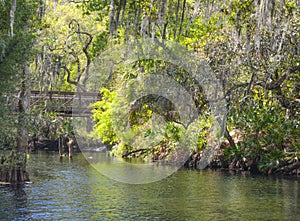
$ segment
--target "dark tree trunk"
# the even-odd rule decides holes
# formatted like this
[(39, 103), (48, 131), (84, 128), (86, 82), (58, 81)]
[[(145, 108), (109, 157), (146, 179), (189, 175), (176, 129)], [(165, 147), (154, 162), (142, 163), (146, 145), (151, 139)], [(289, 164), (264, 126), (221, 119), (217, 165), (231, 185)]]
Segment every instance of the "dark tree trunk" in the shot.
[(13, 165), (9, 167), (0, 167), (0, 184), (22, 184), (30, 181), (29, 176), (25, 169), (25, 166), (21, 165)]

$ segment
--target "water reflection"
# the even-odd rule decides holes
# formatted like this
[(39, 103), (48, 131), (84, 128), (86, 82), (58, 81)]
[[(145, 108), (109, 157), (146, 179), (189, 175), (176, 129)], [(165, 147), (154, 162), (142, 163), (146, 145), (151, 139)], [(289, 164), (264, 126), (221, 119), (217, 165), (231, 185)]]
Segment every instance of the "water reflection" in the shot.
[[(5, 218), (8, 220), (12, 220), (15, 218), (13, 217), (25, 218), (28, 213), (27, 208), (27, 196), (23, 186), (0, 186), (0, 193), (1, 199), (0, 208), (0, 214), (1, 220)], [(15, 208), (18, 208), (18, 211), (15, 210)]]
[(125, 160), (114, 157), (110, 157), (105, 153), (100, 153), (94, 152), (96, 153), (85, 153), (85, 155), (93, 167), (98, 171), (99, 171), (106, 176), (117, 181), (118, 181), (130, 184), (141, 184), (150, 183), (161, 180), (166, 177), (178, 170), (178, 166), (164, 165), (158, 162), (150, 162), (144, 163), (128, 162)]
[(180, 170), (169, 177), (158, 182), (140, 185), (131, 185), (114, 181), (100, 174), (89, 165), (81, 155), (74, 156), (73, 162), (69, 162), (67, 158), (60, 162), (58, 155), (49, 155), (41, 154), (31, 156), (28, 168), (33, 183), (20, 188), (0, 187), (0, 220), (7, 220), (300, 220), (299, 191), (298, 180), (234, 175), (210, 171), (192, 171)]

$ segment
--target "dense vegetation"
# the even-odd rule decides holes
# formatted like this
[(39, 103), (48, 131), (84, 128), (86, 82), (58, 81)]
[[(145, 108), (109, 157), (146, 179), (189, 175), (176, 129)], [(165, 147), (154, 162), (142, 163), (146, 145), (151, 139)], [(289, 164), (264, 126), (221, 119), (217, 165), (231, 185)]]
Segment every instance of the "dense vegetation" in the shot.
[[(17, 154), (24, 153), (29, 139), (40, 136), (55, 139), (62, 135), (71, 133), (70, 119), (60, 119), (53, 113), (44, 109), (47, 103), (29, 109), (27, 102), (29, 89), (71, 91), (88, 91), (88, 80), (91, 75), (92, 64), (106, 51), (134, 40), (152, 39), (163, 47), (169, 42), (174, 42), (207, 62), (221, 85), (228, 113), (220, 150), (210, 166), (227, 167), (237, 170), (248, 170), (267, 173), (298, 173), (300, 151), (300, 2), (296, 0), (236, 0), (216, 2), (212, 0), (202, 1), (180, 0), (110, 0), (76, 1), (59, 0), (47, 1), (29, 1), (1, 0), (0, 5), (1, 16), (0, 43), (0, 79), (1, 125), (0, 129), (1, 167), (10, 166), (9, 156), (13, 157)], [(138, 157), (148, 160), (168, 159), (182, 137), (189, 139), (188, 135), (197, 136), (190, 139), (195, 141), (187, 147), (191, 156), (186, 166), (199, 167), (198, 163), (208, 143), (210, 126), (213, 124), (211, 107), (201, 85), (185, 70), (166, 61), (151, 59), (144, 59), (130, 63), (121, 64), (110, 73), (109, 80), (102, 85), (101, 91), (103, 100), (94, 104), (93, 118), (96, 124), (90, 136), (112, 145), (114, 154), (125, 157)], [(138, 100), (131, 107), (128, 121), (133, 129), (124, 135), (118, 134), (114, 118), (118, 112), (121, 103), (129, 100), (120, 100), (117, 95), (118, 90), (143, 76), (149, 76), (154, 73), (162, 73), (172, 79), (188, 92), (199, 114), (197, 124), (192, 127), (193, 133), (187, 133), (173, 103), (161, 96), (147, 96)], [(130, 141), (132, 134), (143, 134), (140, 136), (156, 142), (147, 142), (148, 147), (136, 147), (137, 141)], [(164, 131), (158, 138), (151, 127), (153, 118), (164, 123)], [(24, 163), (26, 157), (17, 157)]]

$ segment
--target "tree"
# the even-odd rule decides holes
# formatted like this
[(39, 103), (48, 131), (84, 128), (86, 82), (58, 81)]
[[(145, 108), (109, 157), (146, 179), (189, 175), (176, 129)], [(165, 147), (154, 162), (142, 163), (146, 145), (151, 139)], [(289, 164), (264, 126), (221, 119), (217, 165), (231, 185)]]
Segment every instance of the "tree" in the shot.
[(39, 80), (34, 87), (42, 91), (54, 90), (69, 91), (75, 91), (80, 89), (85, 92), (85, 83), (89, 76), (89, 70), (91, 62), (94, 56), (94, 43), (97, 39), (95, 38), (96, 34), (100, 34), (105, 30), (101, 22), (95, 24), (93, 21), (96, 16), (91, 13), (88, 15), (83, 15), (82, 11), (79, 7), (80, 3), (76, 4), (68, 1), (49, 1), (45, 6), (45, 10), (42, 19), (42, 26), (43, 28), (40, 32), (36, 46), (35, 61), (32, 65), (35, 74)]
[[(284, 2), (278, 1), (233, 1), (230, 5), (223, 7), (221, 16), (228, 23), (220, 31), (223, 39), (210, 39), (206, 48), (206, 53), (210, 60), (211, 66), (219, 76), (225, 87), (230, 111), (228, 121), (229, 128), (241, 131), (239, 136), (244, 137), (242, 141), (234, 143), (226, 150), (229, 158), (236, 163), (249, 162), (249, 166), (264, 172), (272, 173), (287, 164), (287, 160), (294, 156), (294, 160), (298, 163), (299, 145), (299, 135), (299, 113), (300, 107), (299, 96), (299, 50), (300, 46), (299, 37), (299, 1), (288, 1)], [(249, 168), (244, 166), (243, 170)]]
[[(300, 34), (299, 25), (299, 1), (294, 0), (286, 1), (242, 1), (238, 0), (221, 2), (217, 5), (215, 1), (197, 2), (189, 1), (96, 1), (83, 3), (87, 13), (97, 10), (100, 19), (106, 18), (111, 44), (122, 43), (131, 37), (141, 38), (145, 35), (163, 44), (165, 39), (175, 41), (205, 57), (223, 85), (229, 111), (225, 134), (230, 146), (223, 151), (232, 162), (248, 162), (250, 166), (264, 172), (272, 172), (286, 164), (287, 160), (294, 156), (298, 163), (299, 152), (299, 124), (300, 120), (299, 63)], [(115, 85), (121, 84), (137, 76), (128, 75), (128, 71), (124, 68), (115, 72)], [(244, 140), (237, 142), (230, 134), (230, 130), (239, 130)], [(194, 99), (198, 107), (205, 103), (201, 98), (201, 93), (194, 93)], [(173, 72), (175, 79), (184, 79), (184, 73)], [(119, 87), (114, 85), (110, 90), (114, 90)], [(164, 70), (169, 69), (166, 64)], [(145, 67), (154, 67), (149, 64)]]
[[(205, 36), (217, 29), (215, 24), (212, 28), (209, 23), (197, 18), (201, 5), (190, 1), (100, 1), (86, 2), (83, 7), (87, 14), (93, 11), (97, 11), (100, 19), (107, 21), (107, 29), (110, 34), (108, 47), (124, 43), (130, 39), (149, 37), (163, 46), (166, 40), (171, 40), (177, 42), (191, 49), (196, 49), (195, 42), (200, 35)], [(151, 60), (141, 60), (130, 64), (122, 65), (111, 74), (113, 84), (108, 85), (108, 89), (112, 91), (111, 95), (119, 88), (142, 75), (147, 76), (157, 72), (163, 72), (183, 86), (192, 96), (197, 107), (207, 121), (207, 125), (199, 125), (199, 128), (208, 126), (210, 123), (206, 117), (209, 111), (201, 87), (183, 70), (167, 62)], [(167, 122), (168, 131), (162, 141), (156, 148), (167, 146), (169, 154), (173, 151), (176, 143), (179, 139), (179, 134), (184, 134), (183, 126), (179, 119), (174, 107), (172, 103), (161, 96), (149, 96), (137, 101), (130, 111), (130, 122), (133, 129), (131, 132), (137, 133), (141, 130), (146, 130), (145, 137), (151, 138), (150, 133), (151, 118), (157, 113), (161, 114)], [(120, 101), (116, 99), (112, 99), (106, 89), (105, 95), (109, 98), (109, 102), (102, 101), (95, 105), (96, 109), (94, 113), (94, 117), (96, 122), (95, 135), (106, 141), (118, 144), (121, 148), (120, 155), (129, 156), (128, 152), (136, 154), (138, 151), (133, 149), (129, 145), (125, 146), (121, 139), (116, 139), (116, 135), (111, 132), (115, 129), (111, 123), (112, 117), (111, 110), (111, 106), (117, 105)], [(198, 145), (193, 152), (203, 148), (205, 142), (199, 139)], [(155, 155), (160, 155), (151, 150), (145, 151), (141, 147), (142, 154)], [(204, 138), (208, 131), (201, 131), (199, 137)], [(129, 140), (132, 134), (127, 133), (125, 139)], [(202, 33), (197, 32), (197, 28), (202, 28)], [(104, 19), (108, 16), (109, 20)]]
[[(8, 0), (0, 1), (1, 19), (1, 29), (0, 33), (1, 39), (0, 52), (1, 50), (0, 67), (0, 76), (1, 86), (0, 93), (3, 109), (0, 116), (3, 123), (0, 129), (4, 139), (1, 139), (1, 169), (0, 180), (7, 182), (21, 183), (29, 179), (25, 170), (25, 151), (27, 144), (28, 131), (26, 127), (26, 122), (28, 121), (29, 101), (28, 97), (29, 93), (30, 71), (29, 66), (34, 40), (34, 34), (37, 27), (38, 15), (36, 12), (40, 5), (40, 2)], [(6, 150), (11, 150), (10, 154), (7, 154)]]

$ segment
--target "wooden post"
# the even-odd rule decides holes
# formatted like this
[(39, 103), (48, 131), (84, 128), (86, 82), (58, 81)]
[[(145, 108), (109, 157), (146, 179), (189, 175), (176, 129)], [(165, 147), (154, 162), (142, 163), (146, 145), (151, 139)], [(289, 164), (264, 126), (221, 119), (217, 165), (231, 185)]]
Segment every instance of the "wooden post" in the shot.
[(69, 154), (69, 158), (72, 158), (72, 146), (73, 142), (74, 142), (72, 138), (69, 137), (69, 141), (67, 143)]
[(60, 134), (58, 141), (58, 144), (59, 154), (61, 158), (63, 155), (63, 138)]

